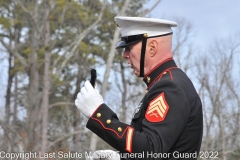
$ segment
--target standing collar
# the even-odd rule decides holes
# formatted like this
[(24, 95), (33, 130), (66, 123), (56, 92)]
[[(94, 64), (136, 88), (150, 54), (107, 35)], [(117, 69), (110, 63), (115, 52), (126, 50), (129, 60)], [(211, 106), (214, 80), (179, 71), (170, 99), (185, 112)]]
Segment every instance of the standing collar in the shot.
[(172, 58), (168, 58), (170, 59), (167, 59), (161, 63), (159, 64), (155, 67), (147, 74), (144, 76), (143, 80), (146, 84), (149, 88), (150, 86), (157, 78), (161, 74), (166, 70), (173, 67), (177, 67), (177, 66), (173, 59)]

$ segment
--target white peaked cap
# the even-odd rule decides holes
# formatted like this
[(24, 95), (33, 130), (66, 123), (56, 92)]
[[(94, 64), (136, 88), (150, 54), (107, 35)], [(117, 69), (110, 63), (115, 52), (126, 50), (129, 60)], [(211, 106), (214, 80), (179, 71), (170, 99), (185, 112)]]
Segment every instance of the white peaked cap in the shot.
[(166, 36), (172, 34), (172, 30), (171, 27), (176, 27), (177, 23), (176, 22), (160, 19), (153, 18), (133, 17), (124, 17), (118, 16), (114, 18), (116, 25), (120, 28), (121, 36), (121, 41), (117, 44), (116, 49), (122, 48), (126, 48), (127, 46), (131, 45), (140, 41), (142, 42), (141, 54), (140, 61), (140, 77), (144, 77), (144, 63), (146, 47), (146, 43), (148, 38), (155, 37)]
[(177, 25), (177, 23), (172, 21), (154, 18), (135, 17), (124, 17), (118, 16), (113, 19), (115, 20), (117, 25), (120, 29), (122, 37), (141, 34), (147, 33), (149, 37), (167, 34), (172, 32), (171, 27), (176, 27)]

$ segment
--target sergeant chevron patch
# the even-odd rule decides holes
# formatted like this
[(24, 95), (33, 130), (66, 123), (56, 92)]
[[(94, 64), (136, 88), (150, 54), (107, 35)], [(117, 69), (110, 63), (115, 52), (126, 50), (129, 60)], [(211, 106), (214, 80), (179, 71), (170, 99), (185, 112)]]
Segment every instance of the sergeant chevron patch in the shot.
[(149, 103), (145, 116), (146, 119), (151, 122), (160, 122), (164, 120), (167, 114), (169, 107), (166, 101), (164, 94), (164, 92), (163, 92)]

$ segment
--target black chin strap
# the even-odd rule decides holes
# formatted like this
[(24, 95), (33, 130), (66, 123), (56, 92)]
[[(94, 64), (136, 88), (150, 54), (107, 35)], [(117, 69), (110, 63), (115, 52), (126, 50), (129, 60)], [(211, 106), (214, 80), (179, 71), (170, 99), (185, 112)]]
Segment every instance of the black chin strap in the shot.
[(147, 33), (143, 34), (142, 45), (141, 50), (140, 65), (140, 77), (144, 77), (144, 62), (145, 58), (146, 46), (147, 38), (147, 34), (145, 34)]
[(145, 58), (146, 46), (147, 38), (160, 37), (170, 35), (173, 33), (171, 32), (166, 34), (165, 34), (158, 36), (160, 35), (156, 36), (148, 37), (147, 33), (143, 34), (142, 43), (141, 53), (140, 62), (140, 76), (138, 77), (144, 77), (144, 62)]

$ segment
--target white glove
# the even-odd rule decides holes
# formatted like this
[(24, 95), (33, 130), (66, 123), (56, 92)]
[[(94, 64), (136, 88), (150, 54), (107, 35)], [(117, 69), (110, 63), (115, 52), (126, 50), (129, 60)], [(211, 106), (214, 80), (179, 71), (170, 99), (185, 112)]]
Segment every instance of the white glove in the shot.
[(98, 90), (92, 87), (91, 83), (88, 81), (86, 81), (84, 85), (84, 87), (82, 87), (80, 92), (78, 93), (77, 98), (75, 101), (75, 104), (80, 111), (81, 112), (88, 118), (92, 115), (97, 108), (99, 106), (104, 103), (102, 96), (100, 95)]
[(87, 160), (120, 160), (120, 156), (118, 152), (117, 151), (109, 150), (98, 150), (94, 152), (91, 157), (87, 158)]

